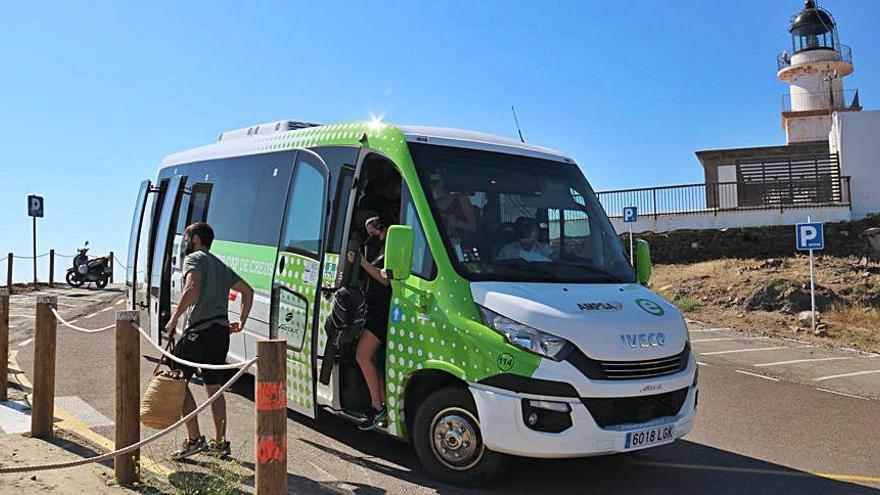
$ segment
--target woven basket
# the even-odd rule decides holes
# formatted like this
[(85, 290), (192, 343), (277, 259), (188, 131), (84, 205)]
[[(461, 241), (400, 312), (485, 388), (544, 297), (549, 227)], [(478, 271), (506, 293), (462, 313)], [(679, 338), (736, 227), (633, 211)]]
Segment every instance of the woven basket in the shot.
[(187, 383), (186, 379), (158, 374), (151, 379), (140, 405), (140, 421), (144, 426), (160, 430), (166, 428), (181, 418)]

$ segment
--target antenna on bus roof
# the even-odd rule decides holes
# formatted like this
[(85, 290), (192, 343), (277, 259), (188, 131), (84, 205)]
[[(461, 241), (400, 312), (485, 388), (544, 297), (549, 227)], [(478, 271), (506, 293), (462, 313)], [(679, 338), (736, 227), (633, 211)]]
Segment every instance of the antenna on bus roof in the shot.
[(517, 117), (514, 106), (511, 106), (511, 108), (515, 122), (515, 123), (520, 140), (522, 143), (526, 143), (523, 137)]

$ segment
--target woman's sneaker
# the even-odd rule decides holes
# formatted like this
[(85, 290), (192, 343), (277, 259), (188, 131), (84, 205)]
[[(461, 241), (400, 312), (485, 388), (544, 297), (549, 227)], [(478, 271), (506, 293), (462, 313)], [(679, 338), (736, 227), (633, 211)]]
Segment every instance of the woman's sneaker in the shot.
[(380, 410), (371, 409), (367, 416), (366, 420), (358, 428), (364, 431), (369, 431), (377, 429), (377, 428), (386, 426), (387, 412), (387, 407), (383, 406)]
[(231, 451), (230, 442), (225, 440), (222, 441), (212, 440), (208, 443), (205, 453), (212, 456), (223, 460), (227, 459), (231, 457)]
[(170, 457), (174, 460), (178, 460), (186, 458), (201, 452), (207, 448), (204, 436), (200, 436), (197, 440), (189, 439), (184, 440), (180, 450), (174, 452)]

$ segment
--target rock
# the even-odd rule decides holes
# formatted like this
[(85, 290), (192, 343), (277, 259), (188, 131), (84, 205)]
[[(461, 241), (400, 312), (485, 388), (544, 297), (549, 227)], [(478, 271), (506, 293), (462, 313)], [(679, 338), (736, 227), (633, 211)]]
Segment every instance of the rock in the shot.
[(788, 328), (794, 332), (794, 333), (798, 333), (802, 331), (803, 329), (804, 328), (794, 325), (788, 325)]
[(747, 310), (753, 311), (758, 310), (771, 311), (775, 310), (780, 296), (778, 290), (771, 284), (767, 284), (751, 295), (745, 300), (745, 306)]
[(826, 337), (827, 335), (827, 326), (823, 324), (818, 324), (814, 332), (814, 335), (821, 337)]
[(758, 269), (776, 268), (780, 267), (784, 265), (784, 259), (778, 258), (771, 258), (766, 260), (765, 260), (758, 265)]
[(796, 287), (791, 287), (782, 294), (783, 306), (782, 311), (786, 313), (793, 314), (808, 310), (811, 308), (811, 297), (809, 292)]
[(683, 288), (678, 288), (673, 292), (672, 299), (676, 301), (688, 296), (688, 294), (689, 294), (687, 290)]
[[(797, 316), (798, 321), (802, 327), (812, 327), (812, 315), (811, 311), (800, 311)], [(821, 321), (820, 314), (817, 310), (816, 316), (816, 320), (817, 324)]]

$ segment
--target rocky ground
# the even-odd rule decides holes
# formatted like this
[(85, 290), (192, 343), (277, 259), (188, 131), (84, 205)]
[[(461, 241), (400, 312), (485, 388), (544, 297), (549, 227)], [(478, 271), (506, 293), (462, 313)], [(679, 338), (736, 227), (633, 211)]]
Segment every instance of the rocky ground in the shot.
[(651, 286), (669, 300), (675, 303), (691, 318), (717, 325), (778, 335), (797, 334), (836, 345), (855, 347), (867, 351), (880, 352), (880, 264), (863, 258), (816, 257), (815, 261), (816, 283), (816, 306), (819, 312), (819, 321), (816, 330), (811, 329), (809, 263), (807, 255), (787, 258), (755, 259), (724, 259), (684, 265), (655, 265)]

